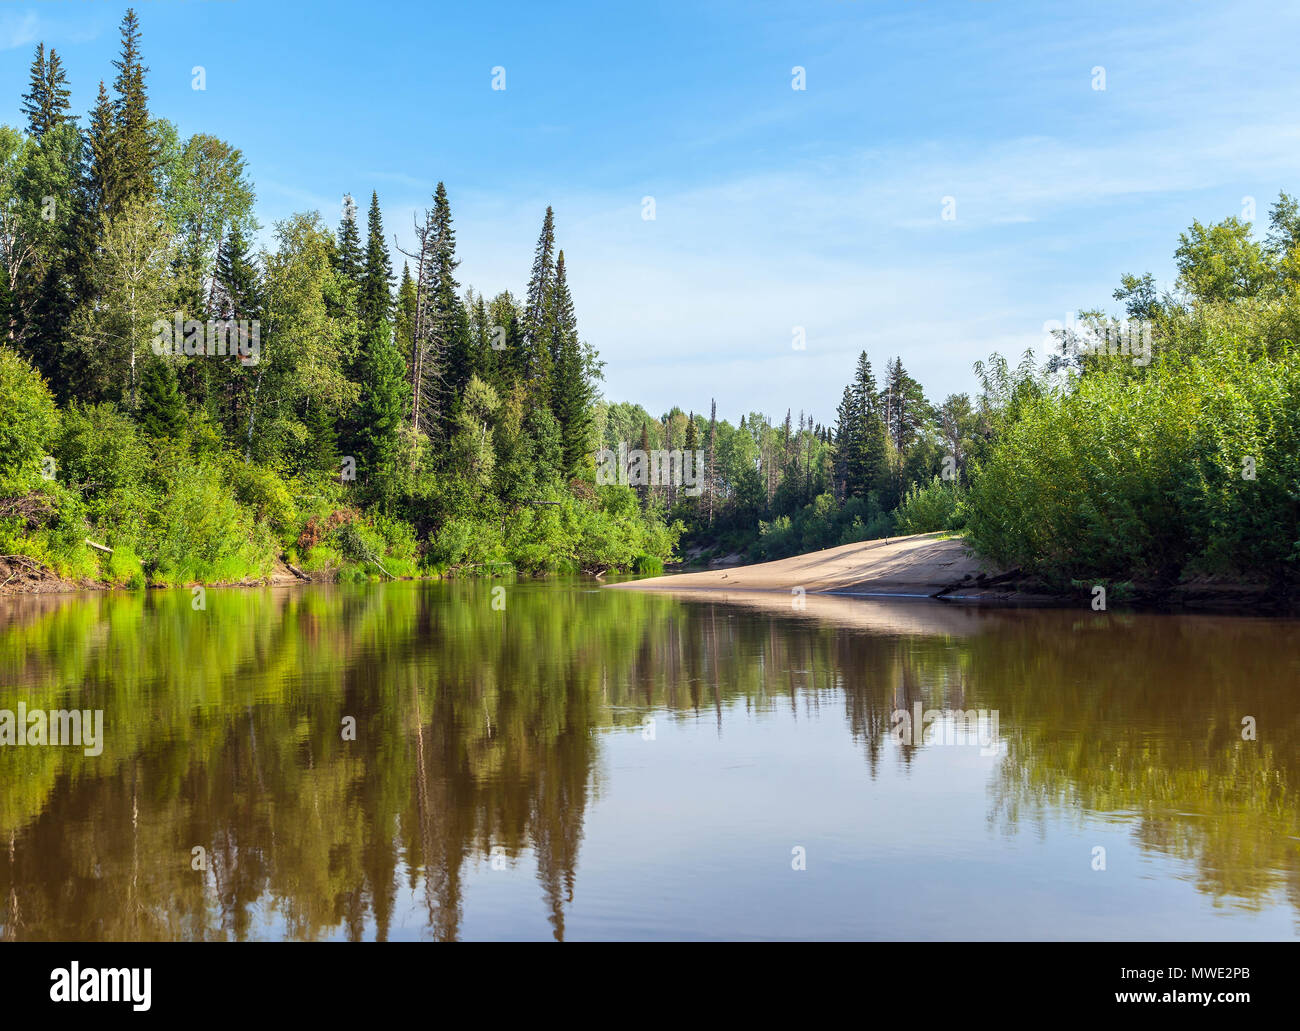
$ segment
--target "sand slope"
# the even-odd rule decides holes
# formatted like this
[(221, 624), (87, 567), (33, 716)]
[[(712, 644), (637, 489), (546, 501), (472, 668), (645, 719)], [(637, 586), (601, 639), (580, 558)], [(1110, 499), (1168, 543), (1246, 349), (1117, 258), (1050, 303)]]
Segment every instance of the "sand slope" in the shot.
[(960, 539), (928, 534), (855, 543), (775, 561), (745, 566), (663, 576), (608, 585), (613, 589), (688, 591), (702, 590), (761, 591), (789, 591), (800, 586), (807, 594), (833, 592), (928, 597), (984, 574), (996, 574), (970, 553)]

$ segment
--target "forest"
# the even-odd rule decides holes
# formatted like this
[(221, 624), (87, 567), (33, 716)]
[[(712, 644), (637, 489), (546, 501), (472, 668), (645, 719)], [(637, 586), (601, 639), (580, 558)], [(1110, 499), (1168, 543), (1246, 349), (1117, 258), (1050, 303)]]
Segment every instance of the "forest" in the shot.
[[(1151, 273), (1125, 276), (1114, 294), (1122, 315), (1091, 309), (1013, 365), (997, 354), (974, 366), (979, 390), (932, 401), (896, 356), (878, 374), (863, 351), (830, 421), (748, 412), (736, 423), (676, 407), (656, 418), (639, 405), (601, 396), (602, 359), (580, 335), (555, 213), (547, 207), (523, 291), (487, 297), (462, 283), (448, 189), (437, 183), (409, 254), (388, 244), (378, 192), (371, 191), (364, 235), (350, 194), (335, 227), (313, 210), (277, 222), (259, 249), (255, 186), (237, 145), (202, 133), (187, 137), (150, 110), (140, 22), (127, 11), (114, 75), (83, 122), (70, 111), (68, 76), (58, 52), (37, 46), (23, 103), (24, 128), (0, 127), (0, 395), (0, 555), (78, 582), (129, 586), (258, 581), (284, 565), (314, 579), (433, 576), (451, 573), (658, 572), (666, 561), (761, 560), (895, 534), (957, 532), (990, 561), (1057, 583), (1233, 576), (1293, 589), (1300, 557), (1300, 382), (1293, 344), (1300, 305), (1300, 206), (1281, 192), (1262, 240), (1246, 218), (1189, 227), (1176, 247), (1177, 283), (1162, 293)], [(601, 483), (594, 452), (619, 447), (703, 454), (701, 485)]]

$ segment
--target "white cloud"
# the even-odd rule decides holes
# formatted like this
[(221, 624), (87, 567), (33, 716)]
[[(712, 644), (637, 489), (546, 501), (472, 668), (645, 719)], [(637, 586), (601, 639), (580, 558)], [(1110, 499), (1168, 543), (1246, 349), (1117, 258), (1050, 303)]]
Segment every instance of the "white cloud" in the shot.
[(6, 12), (0, 16), (0, 50), (14, 49), (31, 45), (38, 41), (40, 34), (40, 22), (35, 12), (30, 11), (20, 15), (13, 12)]

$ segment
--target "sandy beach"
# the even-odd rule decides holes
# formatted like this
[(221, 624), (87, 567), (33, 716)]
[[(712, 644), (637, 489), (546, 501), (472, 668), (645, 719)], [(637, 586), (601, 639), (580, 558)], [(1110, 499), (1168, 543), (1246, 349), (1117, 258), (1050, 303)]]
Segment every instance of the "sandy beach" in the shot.
[(936, 533), (859, 542), (765, 563), (662, 576), (608, 585), (613, 589), (684, 591), (791, 591), (801, 587), (806, 594), (826, 593), (912, 597), (929, 597), (967, 594), (960, 588), (967, 583), (974, 590), (981, 579), (998, 574), (970, 553), (960, 538), (946, 537)]

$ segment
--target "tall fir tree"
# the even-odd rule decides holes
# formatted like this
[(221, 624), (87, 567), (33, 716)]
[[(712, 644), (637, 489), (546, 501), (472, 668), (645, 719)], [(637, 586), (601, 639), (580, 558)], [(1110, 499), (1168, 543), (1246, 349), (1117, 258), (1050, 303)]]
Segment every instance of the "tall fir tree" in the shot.
[(848, 392), (850, 432), (847, 437), (847, 446), (843, 461), (843, 471), (846, 496), (863, 498), (888, 482), (889, 476), (886, 457), (885, 430), (879, 406), (876, 380), (867, 354), (864, 350), (859, 357), (853, 382)]
[(545, 213), (543, 225), (536, 247), (526, 294), (522, 328), (526, 375), (530, 379), (541, 379), (543, 391), (550, 371), (549, 331), (552, 320), (551, 303), (553, 295), (555, 238), (553, 209), (549, 205)]
[(385, 239), (377, 192), (372, 192), (372, 199), (368, 215), (368, 236), (359, 302), (359, 313), (364, 331), (374, 330), (380, 322), (390, 322), (392, 304), (392, 287), (393, 279), (391, 261)]
[(421, 234), (421, 262), (423, 278), (418, 314), (417, 365), (412, 375), (419, 429), (436, 438), (445, 439), (450, 433), (455, 413), (455, 405), (471, 375), (469, 329), (455, 274), (459, 262), (455, 255), (455, 232), (445, 184), (439, 181), (435, 190), (434, 207), (426, 213), (426, 221)]
[(335, 260), (335, 268), (347, 283), (359, 290), (362, 284), (365, 267), (365, 258), (360, 243), (359, 232), (356, 221), (356, 206), (353, 197), (349, 194), (344, 196), (342, 213), (337, 238)]
[(551, 386), (551, 406), (560, 428), (563, 471), (567, 477), (576, 476), (587, 458), (591, 446), (592, 406), (595, 399), (578, 333), (574, 308), (567, 284), (564, 253), (560, 250), (556, 262), (552, 301), (550, 305), (553, 316), (550, 347), (553, 363)]
[(147, 433), (156, 438), (179, 438), (183, 433), (186, 421), (184, 404), (179, 389), (177, 375), (170, 362), (163, 359), (155, 359), (148, 363), (142, 377), (139, 410), (139, 421)]
[[(250, 322), (261, 318), (263, 305), (261, 273), (251, 253), (251, 246), (238, 226), (234, 226), (219, 247), (215, 267), (210, 309), (215, 319)], [(223, 423), (232, 437), (238, 434), (246, 419), (254, 377), (242, 362), (234, 358), (223, 362), (190, 363), (185, 386), (192, 399), (207, 404), (216, 422)]]
[(139, 23), (134, 10), (129, 8), (121, 21), (121, 56), (112, 63), (119, 73), (114, 81), (114, 150), (113, 175), (107, 185), (106, 205), (110, 212), (116, 212), (133, 203), (148, 201), (156, 195), (155, 175), (160, 161), (159, 145), (151, 128), (145, 74), (149, 69), (141, 63)]
[(368, 331), (362, 342), (360, 395), (357, 413), (357, 436), (359, 447), (359, 472), (368, 481), (387, 476), (393, 469), (400, 443), (400, 434), (405, 421), (407, 392), (405, 362), (397, 348), (388, 323), (382, 323)]
[(28, 134), (39, 141), (47, 132), (67, 121), (76, 121), (69, 116), (70, 104), (70, 94), (65, 73), (56, 51), (51, 48), (47, 61), (43, 42), (38, 47), (31, 67), (29, 91), (23, 95), (22, 111), (28, 118)]
[(396, 301), (394, 307), (394, 336), (396, 344), (403, 355), (413, 355), (413, 350), (417, 297), (416, 285), (410, 273), (409, 264), (404, 262), (402, 275), (398, 288)]
[(98, 233), (101, 220), (105, 214), (116, 176), (116, 144), (117, 126), (112, 104), (102, 79), (98, 85), (97, 99), (91, 113), (86, 139), (85, 206), (89, 223), (88, 232)]

